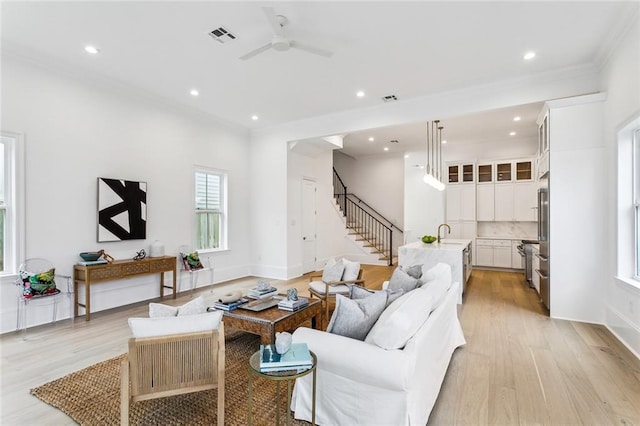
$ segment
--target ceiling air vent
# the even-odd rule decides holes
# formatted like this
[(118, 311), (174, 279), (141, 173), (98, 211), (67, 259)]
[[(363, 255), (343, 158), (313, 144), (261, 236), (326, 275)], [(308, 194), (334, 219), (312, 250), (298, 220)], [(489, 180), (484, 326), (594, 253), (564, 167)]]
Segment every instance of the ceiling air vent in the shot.
[(386, 102), (397, 101), (397, 99), (396, 95), (387, 95), (382, 98), (383, 101)]
[(397, 140), (391, 140), (388, 142), (397, 144), (400, 142)]
[(209, 34), (213, 39), (221, 43), (225, 43), (227, 41), (235, 40), (236, 36), (223, 27), (219, 27), (219, 28), (212, 30)]

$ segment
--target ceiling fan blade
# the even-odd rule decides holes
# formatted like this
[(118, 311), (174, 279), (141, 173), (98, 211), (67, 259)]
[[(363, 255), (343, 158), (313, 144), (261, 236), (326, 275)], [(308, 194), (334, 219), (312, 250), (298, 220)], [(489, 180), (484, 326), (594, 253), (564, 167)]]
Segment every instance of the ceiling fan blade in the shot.
[(251, 58), (272, 48), (272, 44), (270, 41), (270, 43), (251, 51), (240, 57), (238, 58), (241, 60), (246, 60)]
[(282, 27), (278, 21), (274, 9), (270, 7), (263, 7), (262, 9), (274, 33), (278, 35), (283, 35), (282, 28)]
[(306, 51), (306, 52), (310, 53), (329, 58), (334, 54), (332, 52), (319, 48), (300, 43), (293, 40), (289, 42), (291, 47)]

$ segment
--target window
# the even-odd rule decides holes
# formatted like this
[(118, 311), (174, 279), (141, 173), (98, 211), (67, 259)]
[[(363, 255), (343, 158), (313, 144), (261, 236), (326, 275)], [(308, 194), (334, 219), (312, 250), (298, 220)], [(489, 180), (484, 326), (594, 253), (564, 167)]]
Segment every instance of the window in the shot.
[(198, 169), (195, 173), (195, 246), (196, 250), (215, 250), (226, 249), (226, 174), (218, 171)]
[(23, 259), (24, 222), (23, 218), (24, 210), (24, 183), (23, 150), (22, 140), (20, 136), (3, 132), (0, 138), (0, 274), (4, 275), (16, 273), (19, 259)]

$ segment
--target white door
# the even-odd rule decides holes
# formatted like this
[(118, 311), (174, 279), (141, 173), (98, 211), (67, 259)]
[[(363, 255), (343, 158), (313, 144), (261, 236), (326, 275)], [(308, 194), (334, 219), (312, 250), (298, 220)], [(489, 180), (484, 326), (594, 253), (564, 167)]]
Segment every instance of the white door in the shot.
[(313, 180), (303, 179), (302, 192), (302, 233), (303, 273), (314, 271), (316, 268), (316, 184)]

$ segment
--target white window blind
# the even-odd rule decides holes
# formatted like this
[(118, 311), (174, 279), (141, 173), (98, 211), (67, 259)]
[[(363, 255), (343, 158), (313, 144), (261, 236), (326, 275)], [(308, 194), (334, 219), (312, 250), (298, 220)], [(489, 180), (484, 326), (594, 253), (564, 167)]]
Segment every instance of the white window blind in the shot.
[(196, 210), (206, 210), (221, 212), (221, 187), (220, 183), (221, 179), (219, 175), (202, 172), (196, 172)]

